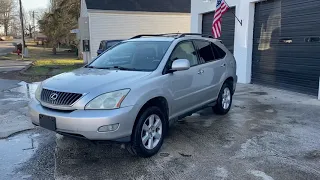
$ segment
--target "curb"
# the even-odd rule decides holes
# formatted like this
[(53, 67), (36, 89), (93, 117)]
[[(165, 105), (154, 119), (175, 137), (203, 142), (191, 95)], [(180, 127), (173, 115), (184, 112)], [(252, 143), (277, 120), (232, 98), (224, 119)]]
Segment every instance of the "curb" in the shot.
[(22, 75), (31, 75), (25, 72), (30, 68), (32, 67), (30, 66), (32, 66), (34, 62), (31, 63), (25, 67), (21, 70), (20, 71), (19, 73)]

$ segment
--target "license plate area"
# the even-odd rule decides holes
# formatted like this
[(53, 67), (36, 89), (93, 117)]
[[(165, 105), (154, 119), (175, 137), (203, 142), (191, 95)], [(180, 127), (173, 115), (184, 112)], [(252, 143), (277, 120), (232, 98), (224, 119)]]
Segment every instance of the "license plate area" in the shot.
[(41, 127), (54, 131), (56, 131), (56, 118), (54, 117), (44, 115), (40, 114), (39, 117), (39, 123)]

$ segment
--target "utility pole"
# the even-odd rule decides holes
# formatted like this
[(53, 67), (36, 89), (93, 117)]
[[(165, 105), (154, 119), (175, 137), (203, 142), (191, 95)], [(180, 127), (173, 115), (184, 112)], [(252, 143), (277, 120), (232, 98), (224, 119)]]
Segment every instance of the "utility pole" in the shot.
[(23, 15), (22, 8), (22, 4), (21, 0), (19, 0), (20, 10), (20, 17), (22, 32), (22, 59), (23, 61), (25, 50), (25, 37), (24, 28)]
[(33, 21), (33, 29), (34, 35), (33, 33), (34, 40), (35, 42), (35, 32), (36, 34), (35, 25), (35, 12), (34, 10), (32, 15)]

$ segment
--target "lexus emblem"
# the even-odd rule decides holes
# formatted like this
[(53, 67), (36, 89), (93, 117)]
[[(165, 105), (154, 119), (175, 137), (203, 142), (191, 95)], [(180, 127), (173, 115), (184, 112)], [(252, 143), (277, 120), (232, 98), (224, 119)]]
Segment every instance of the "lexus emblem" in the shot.
[(53, 93), (51, 94), (50, 95), (50, 100), (54, 101), (58, 98), (58, 94), (57, 93)]

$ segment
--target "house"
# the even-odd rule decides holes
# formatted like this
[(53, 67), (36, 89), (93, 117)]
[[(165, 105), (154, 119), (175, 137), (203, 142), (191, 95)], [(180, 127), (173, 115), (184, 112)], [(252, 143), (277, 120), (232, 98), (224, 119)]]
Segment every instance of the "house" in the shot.
[(101, 40), (127, 39), (139, 34), (175, 33), (180, 32), (190, 32), (190, 22), (191, 0), (171, 0), (167, 1), (159, 0), (103, 0), (81, 0), (81, 12), (79, 20), (79, 25), (80, 33), (78, 36), (81, 41), (80, 46), (80, 52), (83, 52), (83, 57), (85, 62), (89, 62), (97, 56), (97, 52)]
[[(221, 39), (228, 48), (233, 52), (238, 64), (238, 68), (237, 72), (240, 83), (254, 83), (287, 89), (312, 95), (320, 95), (319, 88), (320, 64), (320, 0), (307, 0), (303, 1), (299, 0), (225, 0), (231, 8), (223, 15), (222, 22), (222, 34)], [(200, 33), (211, 34), (211, 26), (213, 19), (216, 4), (216, 0), (191, 0), (191, 31), (195, 33)], [(234, 13), (242, 22), (242, 26), (235, 17)]]

